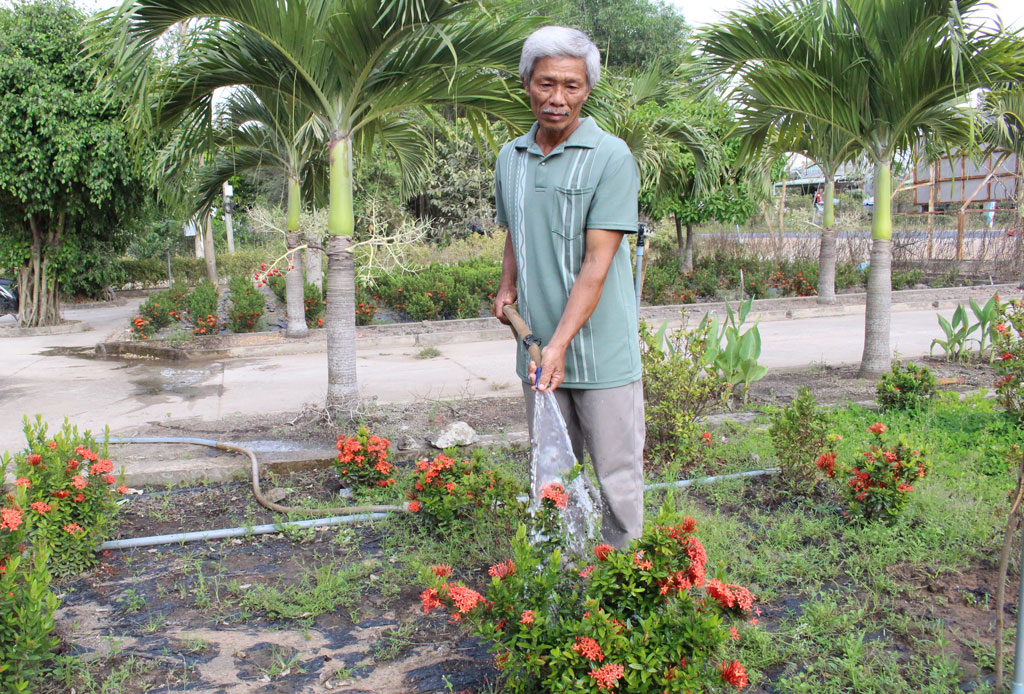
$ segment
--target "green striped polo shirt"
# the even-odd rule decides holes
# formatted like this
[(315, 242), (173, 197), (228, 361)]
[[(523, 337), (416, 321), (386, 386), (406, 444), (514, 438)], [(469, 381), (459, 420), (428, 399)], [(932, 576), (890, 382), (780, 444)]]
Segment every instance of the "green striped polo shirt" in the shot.
[[(566, 141), (544, 156), (535, 141), (536, 125), (526, 134), (503, 146), (496, 163), (496, 222), (510, 231), (516, 261), (519, 310), (535, 336), (546, 345), (555, 331), (583, 261), (587, 229), (615, 230), (630, 233), (637, 232), (639, 172), (626, 142), (600, 129), (588, 116)], [(562, 388), (611, 388), (635, 382), (641, 375), (637, 322), (629, 244), (624, 235), (610, 267), (597, 308), (569, 345), (566, 355), (566, 373)], [(527, 382), (529, 357), (521, 344), (517, 354), (517, 374)]]

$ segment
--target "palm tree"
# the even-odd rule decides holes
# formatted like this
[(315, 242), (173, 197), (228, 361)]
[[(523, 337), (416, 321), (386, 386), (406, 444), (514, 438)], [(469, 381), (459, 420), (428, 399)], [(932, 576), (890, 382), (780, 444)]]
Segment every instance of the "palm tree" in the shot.
[(1015, 155), (1017, 170), (1016, 193), (1017, 221), (1014, 228), (1016, 239), (1016, 254), (1020, 270), (1020, 287), (1024, 289), (1024, 89), (1018, 84), (1002, 85), (984, 95), (982, 106), (986, 124), (983, 136), (987, 143)]
[(974, 12), (983, 0), (767, 0), (742, 12), (732, 12), (724, 23), (712, 27), (705, 33), (705, 49), (717, 69), (740, 78), (735, 93), (743, 126), (754, 130), (772, 123), (781, 111), (814, 123), (827, 123), (869, 156), (874, 166), (875, 201), (872, 225), (872, 244), (861, 375), (874, 378), (890, 368), (891, 240), (891, 168), (895, 159), (929, 137), (953, 142), (969, 138), (975, 116), (962, 106), (973, 89), (1020, 78), (1024, 61), (1017, 37), (987, 26)]
[(188, 47), (191, 56), (165, 77), (161, 118), (181, 118), (220, 88), (247, 84), (285, 92), (313, 112), (314, 124), (326, 141), (328, 168), (328, 286), (327, 291), (328, 409), (351, 412), (358, 403), (355, 363), (354, 274), (350, 249), (354, 226), (352, 187), (354, 150), (370, 139), (387, 141), (404, 170), (424, 166), (425, 146), (414, 118), (406, 115), (433, 106), (458, 104), (465, 114), (477, 122), (486, 115), (513, 119), (524, 109), (510, 95), (503, 70), (516, 64), (527, 20), (516, 17), (499, 24), (471, 0), (295, 0), (273, 2), (265, 0), (138, 0), (121, 11), (107, 34), (107, 45), (121, 46), (114, 65), (141, 96), (152, 88), (140, 67), (161, 36), (177, 24), (203, 18), (218, 20), (208, 33)]
[[(286, 206), (285, 231), (288, 270), (286, 274), (287, 337), (303, 337), (308, 334), (304, 308), (304, 284), (300, 258), (299, 223), (303, 204), (302, 181), (313, 177), (315, 169), (311, 164), (321, 147), (311, 127), (312, 115), (304, 106), (279, 91), (258, 87), (240, 87), (231, 94), (224, 115), (217, 143), (221, 147), (213, 160), (199, 171), (195, 199), (196, 209), (207, 209), (219, 197), (222, 183), (241, 171), (276, 169), (282, 173), (286, 182)], [(306, 187), (313, 187), (310, 180)]]

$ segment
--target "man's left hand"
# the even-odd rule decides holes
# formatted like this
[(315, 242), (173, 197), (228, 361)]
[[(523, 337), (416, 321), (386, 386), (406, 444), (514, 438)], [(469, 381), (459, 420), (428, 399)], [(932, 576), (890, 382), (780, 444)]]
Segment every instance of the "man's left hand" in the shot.
[(554, 345), (548, 345), (542, 349), (540, 376), (539, 383), (537, 377), (537, 364), (531, 360), (529, 367), (529, 378), (534, 390), (541, 391), (553, 391), (563, 382), (565, 375), (565, 348), (560, 348)]

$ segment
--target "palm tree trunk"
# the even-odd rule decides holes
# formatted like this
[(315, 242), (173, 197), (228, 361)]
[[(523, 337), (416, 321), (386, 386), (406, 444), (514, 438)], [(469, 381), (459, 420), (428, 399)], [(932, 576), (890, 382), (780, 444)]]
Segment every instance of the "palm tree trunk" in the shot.
[(876, 162), (872, 230), (872, 246), (866, 296), (864, 349), (859, 375), (864, 378), (876, 378), (888, 371), (891, 365), (890, 336), (891, 310), (891, 179), (890, 162)]
[(939, 164), (936, 162), (931, 165), (930, 170), (929, 200), (928, 207), (928, 232), (927, 259), (932, 260), (934, 253), (934, 234), (935, 224), (934, 217), (937, 203), (938, 183), (938, 172)]
[(208, 279), (212, 282), (215, 287), (218, 285), (218, 278), (216, 265), (214, 241), (212, 225), (212, 214), (208, 213), (205, 219), (203, 232), (204, 236), (204, 256)]
[(307, 283), (312, 284), (322, 289), (323, 278), (322, 253), (320, 249), (312, 246), (319, 246), (323, 243), (314, 233), (306, 234), (307, 248), (305, 252), (305, 264), (304, 266)]
[(680, 271), (684, 273), (688, 271), (685, 268), (685, 240), (682, 228), (682, 223), (677, 213), (673, 215), (675, 225), (677, 241), (677, 252)]
[(835, 304), (835, 284), (837, 253), (836, 246), (836, 236), (834, 226), (834, 200), (835, 182), (830, 176), (826, 181), (822, 227), (819, 254), (819, 264), (818, 293), (817, 304)]
[(689, 273), (693, 271), (694, 267), (694, 259), (695, 233), (693, 225), (688, 223), (686, 226), (687, 231), (683, 262), (683, 269), (685, 273)]
[(351, 414), (358, 406), (356, 365), (354, 279), (354, 260), (350, 249), (354, 230), (354, 216), (352, 192), (352, 142), (349, 136), (334, 136), (330, 144), (329, 160), (328, 259), (328, 276), (326, 316), (328, 372), (327, 408), (332, 411)]
[(1017, 191), (1016, 210), (1017, 222), (1015, 231), (1016, 243), (1016, 255), (1019, 263), (1020, 275), (1020, 281), (1019, 288), (1024, 289), (1024, 157), (1018, 155), (1017, 160)]
[(307, 336), (308, 330), (305, 319), (304, 300), (304, 284), (300, 252), (294, 250), (299, 244), (299, 229), (301, 194), (298, 179), (289, 174), (287, 189), (286, 243), (288, 250), (287, 261), (288, 265), (285, 279), (287, 316), (287, 328), (284, 336), (291, 338), (301, 338)]

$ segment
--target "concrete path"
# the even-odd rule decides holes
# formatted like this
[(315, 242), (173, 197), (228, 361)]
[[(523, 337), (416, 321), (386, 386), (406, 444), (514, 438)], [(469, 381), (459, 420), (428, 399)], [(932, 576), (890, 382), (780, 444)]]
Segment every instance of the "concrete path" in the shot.
[[(171, 363), (146, 360), (102, 360), (90, 357), (93, 345), (120, 334), (142, 299), (133, 299), (123, 305), (65, 310), (65, 319), (86, 321), (92, 330), (63, 336), (0, 338), (0, 450), (18, 451), (23, 445), (21, 415), (40, 415), (54, 426), (66, 417), (81, 427), (98, 432), (107, 424), (115, 435), (131, 436), (150, 422), (193, 417), (207, 422), (226, 416), (299, 411), (306, 403), (322, 403), (326, 392), (327, 372), (325, 353), (240, 358), (206, 362)], [(414, 358), (421, 348), (376, 340), (374, 346), (358, 349), (357, 374), (361, 396), (387, 403), (518, 394), (520, 386), (513, 372), (515, 342), (507, 339), (441, 345), (441, 356), (429, 359)], [(771, 368), (799, 367), (818, 363), (832, 365), (859, 363), (863, 346), (863, 307), (846, 306), (839, 315), (762, 321), (760, 327), (763, 345), (761, 363)], [(940, 335), (935, 308), (923, 308), (918, 295), (913, 304), (903, 304), (896, 294), (892, 314), (892, 348), (906, 359), (927, 355), (931, 340)], [(1021, 294), (1002, 288), (1004, 299)], [(948, 317), (953, 311), (949, 302), (940, 311)]]

